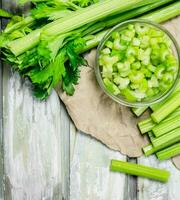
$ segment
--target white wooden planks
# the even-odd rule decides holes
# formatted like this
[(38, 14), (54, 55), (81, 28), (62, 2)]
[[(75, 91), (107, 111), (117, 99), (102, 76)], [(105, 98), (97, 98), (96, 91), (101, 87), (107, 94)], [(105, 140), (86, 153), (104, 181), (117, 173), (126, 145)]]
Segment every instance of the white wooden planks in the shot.
[(116, 173), (110, 173), (109, 168), (111, 159), (116, 159), (125, 160), (126, 157), (117, 152), (111, 150), (99, 142), (88, 136), (78, 132), (78, 133), (71, 132), (71, 134), (77, 134), (75, 140), (76, 144), (74, 148), (71, 162), (71, 180), (70, 184), (71, 188), (71, 192), (70, 194), (71, 200), (124, 200), (124, 192), (126, 180), (126, 176), (122, 174)]
[(169, 159), (169, 161), (159, 162), (154, 155), (147, 158), (143, 157), (142, 157), (138, 159), (138, 163), (154, 167), (167, 169), (171, 174), (168, 184), (167, 182), (166, 184), (153, 181), (147, 179), (141, 178), (138, 179), (138, 191), (139, 191), (138, 195), (138, 199), (141, 200), (179, 200), (180, 198), (180, 189), (179, 191), (180, 185), (180, 171), (177, 169), (175, 167)]
[(4, 78), (4, 102), (3, 106), (4, 108), (4, 131), (3, 129), (4, 137), (4, 154), (5, 186), (5, 199), (15, 199), (13, 200), (30, 199), (36, 200), (45, 199), (57, 199), (68, 198), (69, 172), (69, 139), (68, 135), (69, 131), (69, 120), (63, 108), (60, 104), (58, 96), (54, 92), (48, 100), (47, 102), (40, 102), (32, 98), (31, 92), (28, 88), (27, 82), (24, 85), (17, 74), (11, 75), (7, 69), (6, 72), (3, 76)]

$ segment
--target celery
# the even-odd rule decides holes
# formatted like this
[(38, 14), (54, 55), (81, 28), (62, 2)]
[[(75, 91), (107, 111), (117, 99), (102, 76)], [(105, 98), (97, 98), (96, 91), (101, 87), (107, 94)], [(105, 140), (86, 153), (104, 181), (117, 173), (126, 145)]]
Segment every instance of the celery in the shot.
[(180, 82), (179, 80), (173, 92), (171, 93), (173, 94), (171, 94), (164, 100), (158, 103), (151, 105), (150, 108), (154, 111), (160, 108), (165, 102), (169, 100), (172, 96), (173, 95), (178, 91), (180, 91)]
[(159, 169), (150, 167), (137, 164), (133, 163), (125, 162), (116, 160), (112, 160), (111, 162), (111, 166), (110, 167), (111, 171), (115, 171), (124, 173), (132, 175), (139, 176), (155, 180), (163, 182), (167, 182), (169, 178), (170, 174), (168, 171), (161, 169), (161, 170)]
[[(142, 121), (138, 123), (138, 126), (142, 134), (143, 134), (151, 130), (152, 130), (152, 128), (156, 126), (157, 125), (159, 125), (153, 121), (151, 117), (150, 117), (148, 118), (147, 119)], [(178, 108), (173, 112), (166, 118), (161, 122), (165, 123), (172, 119), (173, 118), (178, 117), (180, 114), (180, 107)]]
[(162, 121), (164, 119), (170, 114), (177, 108), (180, 106), (180, 92), (177, 92), (167, 101), (157, 110), (151, 114), (151, 116), (154, 122), (158, 123)]
[(132, 108), (133, 113), (137, 116), (139, 117), (141, 115), (149, 108), (147, 107), (141, 107), (137, 108)]
[(131, 6), (131, 9), (150, 4), (154, 2), (157, 2), (157, 0), (149, 1), (151, 0), (133, 0), (129, 1), (123, 0), (119, 1), (115, 0), (106, 0), (108, 1), (103, 1), (82, 9), (80, 9), (68, 15), (68, 16), (50, 23), (41, 28), (36, 30), (35, 32), (33, 31), (30, 36), (28, 35), (24, 37), (14, 41), (8, 43), (7, 46), (10, 51), (15, 55), (17, 56), (32, 48), (36, 46), (41, 39), (41, 35), (43, 35), (47, 37), (51, 37), (66, 33), (92, 22), (100, 20), (111, 15), (127, 11)]
[(164, 134), (165, 134), (170, 131), (179, 127), (180, 127), (180, 115), (178, 116), (176, 118), (176, 116), (172, 118), (167, 121), (166, 120), (161, 122), (161, 123), (152, 128), (152, 130), (155, 136), (158, 137)]
[(180, 142), (180, 127), (178, 128), (177, 128), (159, 137), (152, 140), (152, 144), (156, 151), (160, 150), (169, 146), (178, 142)]
[(149, 118), (147, 119), (142, 121), (138, 123), (138, 127), (142, 135), (143, 134), (144, 134), (152, 129), (155, 125), (155, 124), (151, 118)]
[(178, 143), (174, 145), (162, 150), (162, 151), (157, 152), (156, 155), (158, 159), (162, 161), (165, 160), (166, 160), (172, 157), (176, 156), (180, 154), (180, 143)]
[(142, 148), (143, 151), (145, 156), (147, 156), (151, 155), (156, 152), (155, 148), (150, 144), (149, 144)]
[(155, 139), (155, 137), (152, 131), (151, 131), (147, 133), (149, 134), (148, 135), (151, 142)]

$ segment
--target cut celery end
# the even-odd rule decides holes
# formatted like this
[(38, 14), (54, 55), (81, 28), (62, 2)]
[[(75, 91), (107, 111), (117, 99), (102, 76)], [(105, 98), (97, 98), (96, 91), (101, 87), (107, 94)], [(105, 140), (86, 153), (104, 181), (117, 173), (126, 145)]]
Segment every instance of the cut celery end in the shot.
[(146, 107), (132, 108), (133, 113), (137, 116), (139, 117), (140, 116), (148, 109), (148, 106), (144, 106)]
[(152, 128), (157, 124), (150, 118), (147, 119), (142, 121), (138, 123), (139, 131), (140, 129), (141, 134), (144, 134), (151, 130), (152, 130)]
[(154, 147), (150, 144), (149, 144), (141, 149), (143, 150), (145, 156), (149, 156), (155, 153), (156, 151)]
[(180, 154), (180, 143), (178, 143), (176, 144), (171, 146), (156, 153), (157, 158), (161, 161), (169, 159)]
[(133, 163), (120, 161), (116, 160), (112, 160), (111, 163), (110, 170), (113, 171), (120, 172), (132, 175), (139, 176), (155, 180), (163, 182), (167, 182), (169, 178), (170, 174), (168, 171), (164, 170), (141, 165)]

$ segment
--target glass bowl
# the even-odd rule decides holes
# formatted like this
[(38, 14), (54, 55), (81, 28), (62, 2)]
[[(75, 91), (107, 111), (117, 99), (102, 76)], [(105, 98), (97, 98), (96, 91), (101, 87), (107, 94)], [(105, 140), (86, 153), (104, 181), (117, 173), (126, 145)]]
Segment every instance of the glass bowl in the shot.
[[(97, 50), (95, 72), (97, 80), (100, 86), (103, 90), (110, 98), (119, 103), (126, 106), (132, 107), (136, 107), (149, 106), (153, 104), (157, 103), (163, 100), (172, 93), (180, 77), (180, 50), (178, 45), (175, 39), (169, 31), (167, 30), (162, 26), (156, 23), (146, 20), (137, 19), (133, 20), (129, 20), (119, 24), (110, 30), (104, 37), (100, 43)], [(173, 53), (177, 60), (178, 67), (178, 71), (175, 79), (171, 87), (167, 90), (166, 91), (152, 97), (148, 99), (148, 98), (144, 100), (135, 102), (127, 100), (123, 95), (119, 95), (117, 96), (110, 93), (106, 88), (103, 82), (101, 74), (101, 68), (99, 64), (99, 59), (100, 53), (106, 42), (111, 36), (114, 31), (120, 31), (127, 27), (130, 24), (134, 24), (137, 23), (148, 26), (153, 27), (162, 31), (163, 31), (170, 40), (172, 44), (172, 49)]]

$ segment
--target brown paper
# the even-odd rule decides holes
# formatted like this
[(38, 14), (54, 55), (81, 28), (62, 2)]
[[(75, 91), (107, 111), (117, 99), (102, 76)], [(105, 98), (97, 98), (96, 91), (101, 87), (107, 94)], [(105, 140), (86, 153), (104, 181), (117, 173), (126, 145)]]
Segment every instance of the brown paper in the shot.
[[(148, 143), (147, 138), (141, 136), (138, 130), (136, 125), (138, 121), (143, 119), (137, 119), (132, 113), (128, 107), (122, 106), (115, 102), (110, 99), (100, 88), (96, 80), (93, 68), (95, 66), (95, 49), (89, 54), (87, 55), (87, 59), (89, 64), (92, 68), (88, 67), (83, 67), (81, 73), (81, 77), (78, 84), (76, 88), (75, 94), (71, 97), (66, 95), (65, 93), (61, 93), (60, 90), (57, 90), (59, 94), (61, 99), (66, 106), (68, 112), (74, 123), (79, 130), (94, 137), (106, 145), (111, 149), (119, 151), (124, 154), (130, 157), (137, 157), (142, 155), (141, 148)], [(175, 21), (179, 19), (176, 19), (170, 23), (166, 24), (167, 28), (172, 28), (175, 35), (176, 34), (175, 27), (177, 25)], [(180, 169), (180, 156), (176, 156), (178, 157), (173, 158), (173, 162), (175, 163), (176, 167)], [(148, 113), (146, 112), (142, 118), (147, 118)]]

